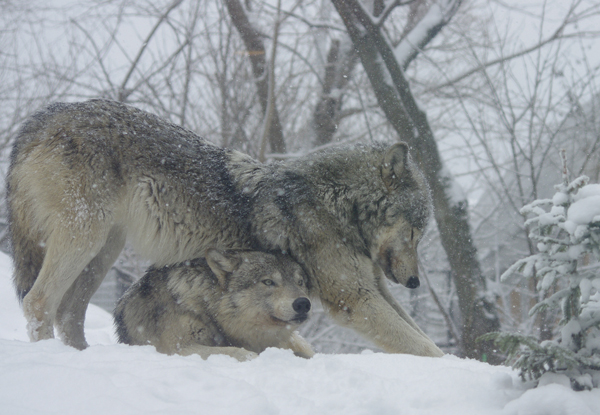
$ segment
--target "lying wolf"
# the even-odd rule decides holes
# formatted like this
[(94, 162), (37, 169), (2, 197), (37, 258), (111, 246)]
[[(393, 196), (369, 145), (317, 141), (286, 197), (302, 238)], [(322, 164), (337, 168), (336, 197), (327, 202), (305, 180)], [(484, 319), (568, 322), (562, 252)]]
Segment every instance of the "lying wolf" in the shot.
[(198, 259), (175, 265), (151, 269), (127, 291), (117, 304), (114, 315), (119, 342), (134, 345), (154, 345), (159, 352), (169, 354), (198, 354), (206, 359), (210, 354), (226, 354), (242, 361), (250, 358), (270, 347), (292, 349), (296, 355), (307, 358), (315, 355), (308, 343), (294, 331), (307, 318), (311, 305), (306, 292), (304, 274), (300, 266), (285, 255), (276, 255), (252, 251), (225, 251), (209, 250), (205, 259)]
[(330, 149), (284, 163), (263, 164), (239, 152), (216, 147), (191, 132), (145, 112), (113, 101), (95, 100), (81, 103), (57, 103), (31, 117), (22, 127), (14, 143), (7, 180), (7, 200), (15, 269), (14, 282), (21, 299), (31, 341), (52, 338), (55, 323), (65, 343), (81, 349), (87, 346), (82, 328), (87, 304), (129, 238), (138, 253), (153, 260), (158, 267), (204, 256), (208, 248), (286, 251), (307, 272), (309, 295), (317, 297), (337, 322), (354, 329), (386, 351), (438, 357), (443, 354), (391, 296), (384, 277), (411, 288), (418, 286), (416, 249), (430, 213), (431, 197), (424, 178), (410, 159), (405, 143), (391, 145), (375, 144)]

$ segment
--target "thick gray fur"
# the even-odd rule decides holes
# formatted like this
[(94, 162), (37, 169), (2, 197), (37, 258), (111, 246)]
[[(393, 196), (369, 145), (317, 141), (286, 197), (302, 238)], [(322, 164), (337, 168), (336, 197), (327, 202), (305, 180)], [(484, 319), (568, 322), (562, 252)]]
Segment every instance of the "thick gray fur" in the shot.
[(440, 357), (442, 353), (391, 296), (384, 278), (412, 287), (418, 285), (416, 248), (431, 211), (431, 196), (425, 180), (411, 160), (406, 144), (376, 144), (335, 148), (283, 163), (263, 164), (239, 152), (216, 147), (191, 132), (145, 112), (112, 101), (96, 100), (81, 103), (55, 104), (30, 118), (20, 130), (11, 155), (7, 192), (15, 268), (14, 284), (22, 300), (31, 340), (52, 338), (55, 323), (65, 343), (84, 349), (83, 320), (89, 300), (128, 239), (140, 254), (154, 261), (158, 267), (204, 256), (208, 248), (285, 251), (302, 266), (308, 277), (310, 295), (318, 298), (336, 321), (357, 331), (388, 352)]

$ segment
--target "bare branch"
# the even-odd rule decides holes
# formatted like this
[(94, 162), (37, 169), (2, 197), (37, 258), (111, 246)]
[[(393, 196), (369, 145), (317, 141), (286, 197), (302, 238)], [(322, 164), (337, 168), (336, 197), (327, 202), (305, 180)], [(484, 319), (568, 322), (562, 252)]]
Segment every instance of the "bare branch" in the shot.
[(573, 23), (574, 5), (572, 6), (560, 25), (549, 37), (538, 42), (530, 47), (506, 56), (502, 56), (499, 58), (486, 62), (482, 63), (476, 67), (469, 70), (447, 81), (442, 84), (431, 87), (423, 92), (428, 92), (448, 87), (469, 77), (488, 68), (502, 63), (531, 53), (538, 50), (547, 45), (555, 41), (571, 38), (581, 38), (584, 32), (578, 32), (565, 35), (564, 31), (568, 24)]
[(426, 271), (419, 259), (419, 274), (423, 277), (427, 284), (431, 296), (438, 308), (443, 317), (447, 327), (453, 338), (460, 344), (460, 338), (459, 331), (456, 327), (450, 316), (442, 304), (430, 281)]
[(175, 0), (167, 9), (161, 16), (152, 29), (144, 41), (137, 55), (132, 63), (128, 72), (124, 78), (119, 88), (118, 95), (118, 100), (124, 102), (125, 102), (131, 91), (126, 91), (125, 87), (130, 78), (137, 66), (151, 39), (154, 35), (160, 26), (165, 20), (170, 12), (180, 5), (184, 0)]

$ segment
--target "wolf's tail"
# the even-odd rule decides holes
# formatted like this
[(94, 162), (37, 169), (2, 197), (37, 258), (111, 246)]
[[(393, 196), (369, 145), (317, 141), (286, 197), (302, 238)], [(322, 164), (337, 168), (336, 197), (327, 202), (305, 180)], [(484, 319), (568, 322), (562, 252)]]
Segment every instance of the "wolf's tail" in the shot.
[(14, 267), (13, 276), (13, 281), (19, 299), (21, 302), (35, 283), (43, 263), (46, 251), (41, 233), (34, 230), (32, 226), (33, 221), (31, 204), (18, 189), (18, 177), (14, 177), (14, 170), (10, 167), (7, 179), (8, 230)]
[(29, 240), (24, 240), (24, 238), (15, 238), (13, 233), (11, 232), (12, 249), (14, 265), (13, 282), (16, 289), (19, 300), (22, 301), (23, 299), (33, 286), (37, 278), (43, 262), (45, 251), (39, 244)]
[(35, 180), (27, 166), (23, 165), (22, 154), (25, 148), (45, 137), (45, 126), (55, 113), (61, 111), (65, 104), (57, 103), (48, 108), (33, 115), (22, 126), (15, 139), (10, 156), (10, 163), (6, 178), (6, 203), (8, 214), (8, 230), (14, 267), (13, 274), (13, 281), (19, 299), (22, 300), (32, 288), (42, 267), (46, 251), (42, 232), (35, 224), (35, 212), (36, 196), (31, 194), (31, 187)]

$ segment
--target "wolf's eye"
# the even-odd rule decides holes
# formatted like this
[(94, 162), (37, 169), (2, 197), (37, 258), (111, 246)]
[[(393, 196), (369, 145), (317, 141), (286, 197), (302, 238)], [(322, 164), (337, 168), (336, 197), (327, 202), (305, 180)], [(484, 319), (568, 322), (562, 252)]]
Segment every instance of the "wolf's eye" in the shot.
[(304, 284), (303, 280), (299, 280), (298, 283), (298, 284), (301, 288)]
[(263, 281), (261, 282), (267, 286), (272, 286), (274, 285), (274, 281), (270, 279), (264, 279), (266, 280), (261, 280)]

